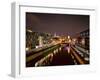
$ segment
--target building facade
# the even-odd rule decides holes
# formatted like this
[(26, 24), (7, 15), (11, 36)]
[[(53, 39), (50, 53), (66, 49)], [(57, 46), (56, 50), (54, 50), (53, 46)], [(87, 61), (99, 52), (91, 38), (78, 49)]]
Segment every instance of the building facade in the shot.
[(77, 39), (77, 41), (78, 45), (86, 49), (87, 50), (89, 50), (90, 44), (90, 36), (89, 29), (85, 30), (79, 33)]

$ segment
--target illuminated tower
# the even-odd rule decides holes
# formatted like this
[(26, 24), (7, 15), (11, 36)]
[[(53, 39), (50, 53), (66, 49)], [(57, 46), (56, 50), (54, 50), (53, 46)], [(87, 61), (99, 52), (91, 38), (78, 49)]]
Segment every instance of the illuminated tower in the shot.
[(41, 36), (40, 35), (38, 41), (39, 39), (39, 46), (42, 47), (43, 45), (43, 37)]
[(54, 33), (54, 37), (58, 36), (56, 34), (56, 33)]

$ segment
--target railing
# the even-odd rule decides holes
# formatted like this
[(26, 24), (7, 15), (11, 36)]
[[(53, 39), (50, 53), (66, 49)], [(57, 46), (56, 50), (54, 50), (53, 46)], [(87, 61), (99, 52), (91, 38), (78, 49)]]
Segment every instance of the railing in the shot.
[[(36, 51), (27, 56), (26, 57), (26, 64), (27, 66), (31, 66), (30, 64), (32, 64), (32, 66), (38, 66), (42, 66), (51, 65), (52, 60), (56, 54), (62, 52), (61, 54), (63, 54), (63, 50), (66, 50), (64, 49), (66, 48), (63, 49), (64, 45), (63, 43), (63, 45), (59, 44), (58, 44), (56, 45), (55, 45), (48, 47), (41, 49), (43, 50)], [(68, 52), (68, 47), (67, 50), (66, 55), (67, 53), (70, 57), (71, 55), (72, 60), (76, 63), (74, 64), (88, 64), (89, 62), (89, 60), (87, 61), (81, 56), (79, 51), (77, 50), (76, 49), (74, 46), (70, 45), (69, 48), (70, 48)]]
[(45, 49), (41, 50), (37, 52), (34, 53), (36, 54), (32, 54), (28, 56), (26, 56), (26, 62), (31, 62), (29, 61), (33, 60), (38, 57), (42, 55), (42, 57), (44, 57), (55, 50), (56, 49), (60, 47), (59, 43), (58, 45), (55, 45), (51, 47), (49, 47)]
[(88, 64), (89, 62), (90, 61), (86, 61), (81, 55), (80, 52), (75, 49), (75, 47), (71, 46), (71, 51), (72, 55), (74, 58), (75, 61), (76, 59), (77, 64)]

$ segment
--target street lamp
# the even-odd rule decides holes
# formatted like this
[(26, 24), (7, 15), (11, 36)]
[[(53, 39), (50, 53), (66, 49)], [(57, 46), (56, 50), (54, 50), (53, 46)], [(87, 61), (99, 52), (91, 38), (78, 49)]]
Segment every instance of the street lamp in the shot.
[(70, 39), (70, 36), (68, 36), (68, 39)]

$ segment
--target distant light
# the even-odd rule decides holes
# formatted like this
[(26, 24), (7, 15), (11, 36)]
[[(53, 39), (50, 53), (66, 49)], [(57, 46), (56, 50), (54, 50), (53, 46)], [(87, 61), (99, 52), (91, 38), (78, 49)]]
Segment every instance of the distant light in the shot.
[(83, 58), (87, 61), (89, 61), (89, 58), (87, 57)]
[(70, 36), (68, 36), (68, 39), (70, 39)]
[(27, 47), (26, 50), (27, 51), (30, 49)]
[(35, 46), (35, 48), (39, 48), (39, 46)]
[(32, 30), (27, 30), (27, 31), (32, 33)]
[(71, 39), (69, 39), (69, 44), (71, 41)]
[(75, 42), (76, 40), (74, 37), (73, 41)]
[(81, 43), (83, 44), (81, 45), (85, 45), (85, 39), (82, 39)]

